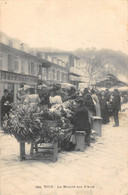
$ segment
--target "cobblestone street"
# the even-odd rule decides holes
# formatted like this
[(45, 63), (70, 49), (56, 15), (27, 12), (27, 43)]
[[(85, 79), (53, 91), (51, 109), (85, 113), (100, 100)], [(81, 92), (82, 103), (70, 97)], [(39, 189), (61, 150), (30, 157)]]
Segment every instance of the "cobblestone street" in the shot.
[[(118, 195), (128, 195), (128, 173), (127, 161), (128, 159), (128, 135), (127, 120), (126, 113), (121, 113), (120, 116), (121, 121), (120, 123), (120, 127), (113, 128), (113, 122), (112, 118), (109, 125), (103, 125), (103, 133), (102, 137), (97, 139), (96, 143), (91, 143), (91, 146), (87, 148), (84, 152), (63, 152), (59, 153), (58, 161), (54, 163), (50, 161), (42, 160), (38, 161), (34, 160), (28, 160), (20, 162), (19, 157), (19, 145), (17, 141), (9, 136), (2, 136), (0, 144), (1, 152), (1, 165), (0, 170), (1, 174), (0, 179), (1, 195), (10, 195), (14, 194), (19, 195), (63, 195), (109, 195), (113, 194)], [(28, 144), (27, 151), (29, 151), (29, 146)], [(64, 185), (67, 186), (65, 189)]]

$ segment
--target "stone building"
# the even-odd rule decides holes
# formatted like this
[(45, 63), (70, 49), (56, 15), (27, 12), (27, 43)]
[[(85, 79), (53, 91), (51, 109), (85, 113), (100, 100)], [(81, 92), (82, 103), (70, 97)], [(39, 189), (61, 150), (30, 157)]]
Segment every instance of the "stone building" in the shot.
[(70, 52), (64, 52), (58, 51), (60, 52), (53, 51), (55, 52), (51, 51), (43, 51), (38, 54), (43, 58), (41, 59), (44, 59), (50, 61), (53, 63), (57, 63), (60, 67), (65, 68), (67, 68), (68, 72), (68, 76), (65, 72), (64, 74), (63, 72), (58, 70), (57, 73), (57, 78), (60, 78), (60, 81), (64, 82), (68, 82), (67, 81), (72, 84), (77, 86), (78, 88), (79, 83), (83, 81), (82, 80), (81, 76), (82, 74), (79, 68), (78, 69), (79, 65), (79, 58), (72, 53)]
[[(17, 39), (14, 39), (9, 37), (5, 34), (1, 32), (0, 33), (0, 100), (2, 96), (4, 89), (8, 89), (9, 91), (13, 96), (14, 103), (16, 100), (16, 94), (19, 88), (21, 83), (25, 83), (25, 84), (33, 86), (33, 87), (37, 85), (38, 78), (45, 82), (46, 81), (52, 84), (58, 82), (68, 83), (77, 84), (80, 82), (80, 74), (78, 74), (77, 66), (78, 58), (71, 53), (67, 52), (62, 53), (60, 52), (55, 53), (43, 52), (38, 51), (40, 50), (30, 48), (27, 44), (21, 42)], [(75, 79), (78, 82), (74, 83), (73, 83)]]

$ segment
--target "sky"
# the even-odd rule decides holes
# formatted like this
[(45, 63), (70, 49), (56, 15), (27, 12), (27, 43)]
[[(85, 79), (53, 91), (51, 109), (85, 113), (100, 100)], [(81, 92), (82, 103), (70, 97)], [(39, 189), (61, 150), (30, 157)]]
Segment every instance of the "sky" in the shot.
[(128, 53), (128, 11), (128, 0), (17, 0), (0, 0), (0, 31), (5, 33), (11, 37), (20, 39), (22, 42), (26, 43), (31, 47), (51, 47), (63, 50), (71, 51), (76, 49), (81, 48), (85, 49), (94, 47), (98, 49), (106, 48), (116, 50), (120, 50), (125, 53)]

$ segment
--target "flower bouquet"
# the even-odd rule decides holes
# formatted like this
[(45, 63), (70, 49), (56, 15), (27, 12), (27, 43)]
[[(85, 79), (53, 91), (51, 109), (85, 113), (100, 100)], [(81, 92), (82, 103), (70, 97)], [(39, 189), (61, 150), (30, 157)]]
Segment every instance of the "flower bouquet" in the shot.
[(30, 142), (43, 143), (52, 143), (56, 141), (63, 145), (62, 143), (69, 143), (72, 132), (73, 127), (71, 123), (70, 118), (72, 114), (75, 107), (74, 102), (66, 102), (64, 105), (64, 103), (51, 108), (44, 111), (39, 111), (27, 105), (22, 105), (20, 104), (16, 107), (11, 110), (9, 119), (4, 120), (2, 129), (4, 134), (7, 134), (15, 137), (18, 141), (22, 141), (30, 143)]
[(13, 136), (19, 141), (23, 141), (30, 142), (35, 140), (42, 131), (42, 125), (41, 121), (37, 118), (35, 114), (35, 110), (30, 107), (29, 106), (25, 107), (22, 105), (18, 105), (17, 108), (11, 110), (9, 119), (5, 119), (3, 122), (3, 127), (2, 129), (4, 134), (7, 134)]

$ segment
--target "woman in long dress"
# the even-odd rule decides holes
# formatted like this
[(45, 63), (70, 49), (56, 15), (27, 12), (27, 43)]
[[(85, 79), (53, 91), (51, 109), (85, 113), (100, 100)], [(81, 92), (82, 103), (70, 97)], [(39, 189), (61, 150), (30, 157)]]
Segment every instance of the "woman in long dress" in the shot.
[(95, 108), (94, 103), (92, 99), (91, 95), (88, 89), (86, 88), (85, 87), (83, 94), (84, 103), (88, 110), (89, 118), (90, 124), (91, 122), (91, 118), (94, 114), (95, 116)]
[(92, 88), (91, 93), (93, 95), (91, 95), (95, 108), (96, 112), (96, 116), (97, 116), (101, 117), (101, 113), (99, 100), (97, 95), (96, 95), (94, 90)]
[(105, 96), (105, 92), (103, 92), (105, 91), (101, 92), (101, 95), (99, 100), (100, 102), (101, 114), (102, 120), (103, 118), (102, 122), (103, 124), (107, 124), (108, 122), (108, 110), (107, 101), (107, 97)]

